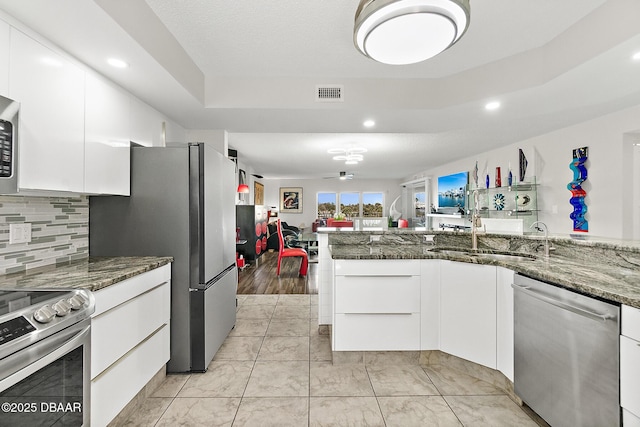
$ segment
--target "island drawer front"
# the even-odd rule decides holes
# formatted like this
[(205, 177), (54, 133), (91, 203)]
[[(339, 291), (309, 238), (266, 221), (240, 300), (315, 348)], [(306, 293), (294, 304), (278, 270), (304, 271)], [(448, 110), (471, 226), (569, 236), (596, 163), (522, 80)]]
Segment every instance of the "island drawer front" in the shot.
[(335, 314), (334, 335), (334, 351), (407, 351), (420, 349), (420, 313), (410, 314)]
[(418, 276), (421, 274), (420, 269), (420, 260), (335, 260), (335, 276), (342, 276), (398, 276), (405, 275), (414, 276)]
[(640, 309), (639, 309), (624, 305), (622, 305), (621, 316), (621, 326), (622, 334), (635, 340), (640, 342)]
[(636, 416), (640, 418), (640, 342), (629, 338), (625, 336), (620, 336), (620, 398), (621, 406)]
[(380, 277), (364, 276), (337, 276), (335, 286), (335, 313), (411, 313), (420, 312), (420, 299), (421, 283), (420, 276), (384, 276)]

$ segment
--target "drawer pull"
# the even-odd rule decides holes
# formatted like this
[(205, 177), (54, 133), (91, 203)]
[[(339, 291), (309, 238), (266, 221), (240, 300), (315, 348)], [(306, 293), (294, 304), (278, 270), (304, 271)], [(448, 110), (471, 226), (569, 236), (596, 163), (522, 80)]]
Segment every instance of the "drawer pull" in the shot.
[(342, 314), (349, 315), (411, 315), (414, 313), (410, 312), (346, 312)]
[(342, 276), (343, 277), (365, 277), (386, 278), (394, 278), (394, 277), (398, 278), (415, 277), (420, 277), (409, 274), (405, 275), (382, 275), (376, 274), (378, 275), (370, 274), (347, 274)]

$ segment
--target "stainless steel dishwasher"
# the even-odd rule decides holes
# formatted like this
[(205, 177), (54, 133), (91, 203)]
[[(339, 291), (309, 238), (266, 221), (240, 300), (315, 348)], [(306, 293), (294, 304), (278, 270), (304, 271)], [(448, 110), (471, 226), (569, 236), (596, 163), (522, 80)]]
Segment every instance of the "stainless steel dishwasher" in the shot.
[(589, 297), (517, 274), (514, 285), (514, 380), (515, 393), (529, 406), (548, 423), (554, 427), (603, 427), (620, 426), (619, 382), (619, 332), (620, 306)]

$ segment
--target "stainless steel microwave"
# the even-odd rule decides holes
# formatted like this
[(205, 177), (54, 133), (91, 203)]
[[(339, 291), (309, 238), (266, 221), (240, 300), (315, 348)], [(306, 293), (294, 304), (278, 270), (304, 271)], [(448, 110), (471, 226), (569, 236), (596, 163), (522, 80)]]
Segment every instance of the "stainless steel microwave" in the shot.
[(17, 182), (18, 153), (18, 123), (20, 103), (0, 95), (0, 194), (15, 194), (18, 187)]

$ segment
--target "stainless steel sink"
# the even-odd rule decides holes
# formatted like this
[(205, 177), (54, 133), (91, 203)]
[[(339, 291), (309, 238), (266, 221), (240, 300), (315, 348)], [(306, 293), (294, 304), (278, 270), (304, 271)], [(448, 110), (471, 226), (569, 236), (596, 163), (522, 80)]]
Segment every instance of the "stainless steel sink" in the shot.
[(486, 258), (495, 260), (516, 261), (534, 261), (537, 259), (533, 256), (520, 254), (520, 255), (511, 254), (491, 253), (471, 253), (468, 255), (475, 256), (481, 258)]
[(444, 248), (434, 248), (430, 251), (446, 255), (461, 256), (467, 256), (501, 261), (534, 261), (536, 260), (535, 256), (524, 254), (495, 253), (483, 252), (476, 252), (462, 249)]

